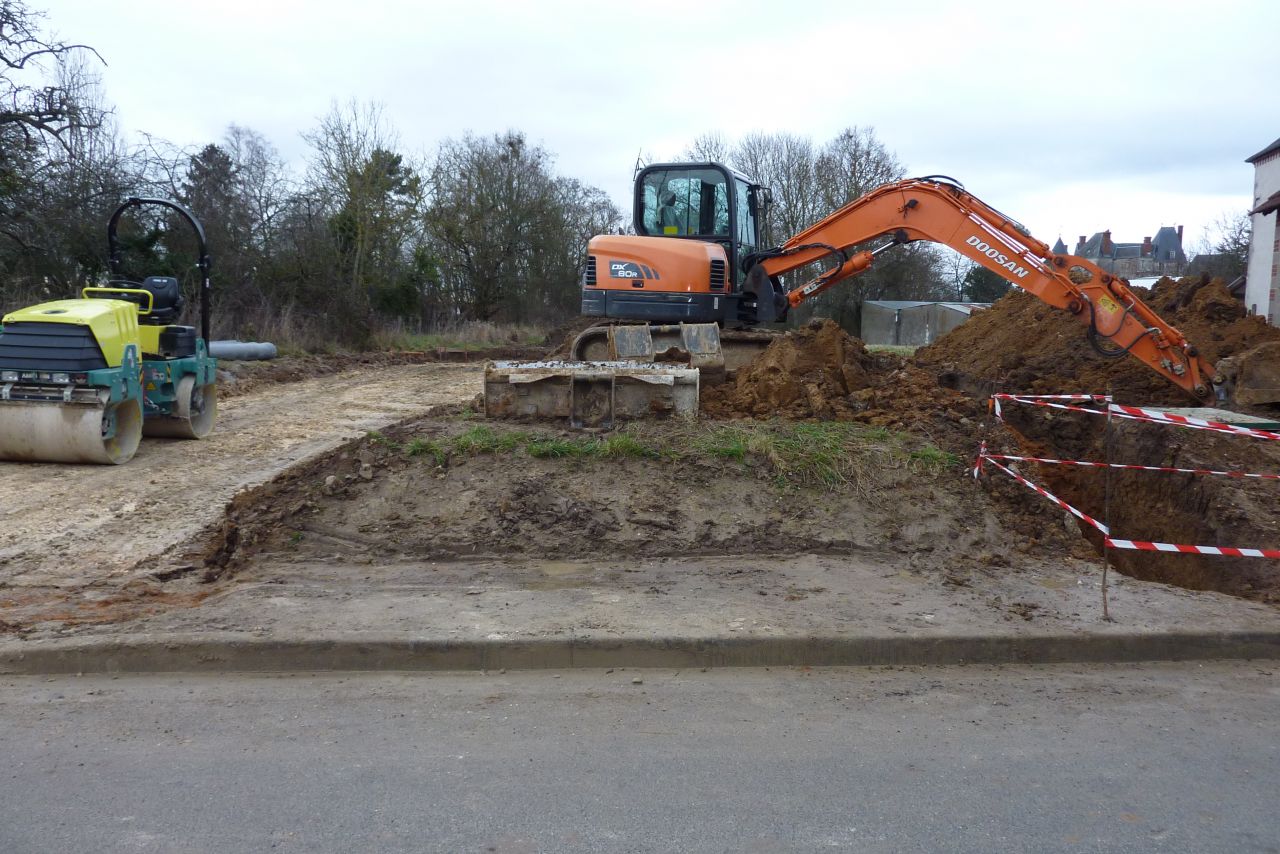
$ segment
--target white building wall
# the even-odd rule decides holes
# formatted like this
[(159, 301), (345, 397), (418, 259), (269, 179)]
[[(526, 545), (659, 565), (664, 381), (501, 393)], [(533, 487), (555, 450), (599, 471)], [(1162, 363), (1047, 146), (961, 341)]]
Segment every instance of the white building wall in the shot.
[[(1255, 215), (1251, 216), (1252, 231), (1246, 277), (1245, 306), (1264, 316), (1273, 324), (1280, 323), (1280, 261), (1280, 235), (1277, 231), (1277, 222), (1280, 212), (1274, 212), (1265, 216)], [(1280, 190), (1280, 152), (1275, 152), (1255, 164), (1255, 176), (1253, 208)]]

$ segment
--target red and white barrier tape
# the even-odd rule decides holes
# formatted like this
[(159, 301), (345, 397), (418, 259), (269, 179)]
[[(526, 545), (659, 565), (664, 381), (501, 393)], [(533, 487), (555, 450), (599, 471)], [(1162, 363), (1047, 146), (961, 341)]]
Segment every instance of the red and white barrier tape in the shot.
[(986, 454), (984, 442), (980, 456), (1000, 460), (1076, 466), (1179, 473), (1276, 480), (1280, 480), (1280, 474), (1260, 473), (1250, 473), (1235, 471), (1228, 471), (1128, 464), (1115, 464), (1092, 461), (1066, 460), (999, 454)]
[(1105, 535), (1111, 534), (1108, 527), (1103, 523), (1080, 511), (1043, 488), (1018, 474), (1000, 463), (991, 456), (983, 454), (979, 459), (979, 468), (975, 470), (975, 478), (980, 467), (980, 463), (985, 460), (1030, 489), (1045, 497), (1071, 514), (1094, 527)]
[(1185, 553), (1240, 557), (1280, 558), (1280, 549), (1261, 549), (1175, 544), (1117, 539), (1106, 537), (1106, 546), (1121, 549), (1152, 551), (1171, 553)]
[(1004, 398), (1017, 398), (1027, 400), (1035, 399), (1042, 400), (1089, 400), (1100, 403), (1112, 401), (1112, 396), (1103, 394), (1063, 394), (1041, 395), (1028, 395), (1005, 393), (999, 393), (993, 396)]
[[(973, 471), (974, 478), (980, 477), (984, 462), (989, 462), (1016, 480), (1102, 532), (1105, 545), (1110, 548), (1186, 554), (1280, 559), (1280, 549), (1262, 549), (1165, 543), (1112, 538), (1106, 525), (1088, 516), (1002, 464), (997, 460), (1034, 462), (1038, 463), (1235, 477), (1280, 480), (1280, 475), (1211, 470), (1051, 459), (988, 453), (985, 440), (981, 445)], [(1002, 421), (1001, 400), (1063, 410), (1082, 412), (1156, 423), (1165, 423), (1191, 428), (1271, 440), (1280, 440), (1279, 433), (1217, 422), (1155, 410), (1115, 404), (1108, 395), (1073, 394), (1069, 395), (1020, 395), (1003, 393), (992, 395), (993, 412)], [(1107, 404), (1103, 410), (1052, 402), (1060, 400), (1088, 400), (1098, 404)]]
[(982, 472), (982, 465), (983, 461), (987, 456), (987, 442), (985, 440), (981, 441), (979, 450), (972, 473), (975, 479), (979, 478)]
[(998, 462), (995, 455), (985, 454), (985, 443), (974, 470), (975, 478), (981, 472), (983, 461), (989, 462), (1016, 480), (1097, 529), (1103, 533), (1106, 547), (1128, 550), (1138, 550), (1168, 553), (1197, 554), (1220, 556), (1280, 559), (1280, 549), (1263, 549), (1163, 543), (1112, 538), (1107, 526), (1075, 508), (1059, 498)]
[(1001, 464), (997, 459), (1023, 460), (1039, 462), (1065, 462), (1061, 461), (987, 454), (984, 441), (973, 471), (975, 479), (981, 474), (984, 462), (988, 462), (1022, 484), (1103, 533), (1106, 546), (1117, 549), (1237, 557), (1280, 559), (1280, 549), (1263, 549), (1165, 543), (1112, 538), (1108, 526), (1077, 509), (1048, 491)]
[[(1101, 415), (1111, 414), (1116, 417), (1139, 421), (1171, 424), (1190, 428), (1270, 440), (1280, 440), (1280, 433), (1217, 422), (1155, 410), (1110, 403), (1103, 410), (1052, 402), (1058, 396), (1031, 396), (1008, 394), (997, 394), (992, 396), (994, 403), (994, 412), (997, 418), (1002, 418), (1000, 400), (1062, 410)], [(1093, 399), (1100, 403), (1105, 396), (1087, 396), (1083, 398)]]
[(1280, 440), (1280, 433), (1217, 422), (1213, 422), (1189, 416), (1185, 416), (1160, 411), (1111, 403), (1109, 409), (1117, 416), (1163, 423), (1169, 423), (1190, 428), (1214, 431), (1271, 440)]

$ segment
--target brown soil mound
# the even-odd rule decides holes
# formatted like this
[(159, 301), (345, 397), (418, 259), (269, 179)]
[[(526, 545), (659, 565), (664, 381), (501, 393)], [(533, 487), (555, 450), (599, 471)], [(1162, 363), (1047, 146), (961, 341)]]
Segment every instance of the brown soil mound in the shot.
[[(734, 461), (698, 449), (688, 426), (668, 421), (632, 427), (639, 443), (680, 454), (676, 457), (533, 457), (526, 450), (458, 451), (452, 440), (477, 427), (472, 422), (427, 418), (392, 427), (311, 460), (264, 485), (240, 493), (228, 506), (226, 518), (190, 543), (184, 555), (192, 564), (203, 562), (208, 580), (233, 574), (268, 555), (299, 563), (528, 557), (558, 560), (631, 556), (828, 553), (870, 550), (924, 571), (980, 570), (979, 557), (1009, 541), (988, 499), (948, 466), (923, 466), (912, 461), (907, 444), (896, 461), (869, 444), (848, 479), (819, 485), (782, 480), (767, 466)], [(481, 427), (495, 436), (516, 437), (525, 431), (497, 421)], [(442, 453), (413, 453), (414, 442), (434, 444)], [(546, 433), (542, 441), (571, 440), (576, 435)]]
[[(914, 356), (917, 363), (953, 375), (954, 380), (975, 389), (1035, 393), (1104, 392), (1109, 390), (1124, 402), (1189, 405), (1188, 396), (1130, 356), (1110, 359), (1093, 352), (1086, 340), (1082, 323), (1066, 312), (1054, 308), (1025, 292), (1015, 291)], [(1246, 316), (1243, 306), (1231, 296), (1220, 279), (1186, 278), (1176, 281), (1165, 277), (1147, 294), (1139, 293), (1147, 304), (1186, 336), (1211, 363), (1266, 341), (1280, 340), (1280, 329), (1267, 325), (1260, 316)]]
[(816, 319), (804, 328), (790, 332), (771, 343), (761, 355), (738, 371), (734, 382), (706, 390), (701, 401), (702, 411), (715, 417), (729, 417), (774, 415), (793, 418), (849, 416), (856, 411), (849, 399), (850, 393), (869, 387), (875, 362), (861, 341), (848, 335), (831, 319)]

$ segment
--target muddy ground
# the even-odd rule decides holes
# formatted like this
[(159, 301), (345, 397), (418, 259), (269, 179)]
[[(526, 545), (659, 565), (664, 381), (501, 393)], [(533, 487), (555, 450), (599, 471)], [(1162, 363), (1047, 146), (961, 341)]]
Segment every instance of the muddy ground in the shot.
[[(1101, 566), (1095, 536), (1013, 480), (991, 471), (976, 484), (967, 471), (980, 441), (1010, 453), (1261, 472), (1280, 471), (1280, 449), (1266, 443), (1140, 424), (1118, 424), (1107, 439), (1101, 418), (1010, 408), (1008, 425), (994, 423), (984, 395), (995, 389), (1038, 393), (1112, 390), (1122, 403), (1187, 404), (1176, 390), (1133, 360), (1106, 361), (1090, 352), (1076, 320), (1016, 293), (911, 358), (873, 352), (826, 321), (791, 332), (721, 386), (705, 388), (701, 421), (636, 424), (611, 437), (560, 432), (555, 426), (486, 422), (473, 407), (481, 385), (481, 367), (429, 364), (438, 354), (297, 358), (237, 367), (224, 379), (224, 413), (213, 439), (200, 443), (148, 442), (126, 468), (5, 465), (0, 500), (0, 632), (64, 631), (194, 604), (243, 582), (270, 583), (283, 566), (428, 566), (437, 561), (659, 560), (695, 556), (742, 559), (803, 554), (843, 556), (914, 572), (945, 589), (1069, 561)], [(1128, 472), (1113, 475), (1109, 503), (1100, 470), (1023, 465), (1020, 469), (1090, 515), (1105, 516), (1120, 538), (1280, 548), (1275, 482)], [(1183, 281), (1157, 285), (1150, 299), (1214, 359), (1280, 335), (1222, 300), (1221, 284)], [(1114, 552), (1113, 565), (1131, 576), (1280, 602), (1280, 574), (1270, 561)], [(839, 477), (797, 475), (795, 456), (824, 457), (838, 457)], [(835, 451), (796, 426), (833, 424), (853, 429)]]
[(541, 346), (513, 346), (480, 350), (438, 349), (426, 351), (388, 351), (361, 353), (293, 354), (266, 361), (222, 361), (218, 373), (219, 397), (223, 400), (236, 397), (262, 387), (279, 383), (291, 383), (313, 378), (330, 376), (352, 371), (367, 371), (402, 365), (439, 364), (469, 364), (478, 366), (490, 359), (531, 359), (540, 357), (545, 348)]
[[(175, 594), (154, 583), (158, 556), (222, 519), (226, 505), (235, 495), (351, 438), (394, 421), (473, 398), (482, 385), (479, 366), (427, 364), (387, 366), (372, 372), (355, 370), (289, 383), (273, 383), (221, 402), (215, 434), (201, 442), (145, 439), (136, 457), (124, 467), (4, 463), (0, 483), (0, 621), (21, 625), (28, 615), (65, 613), (77, 619), (112, 619), (168, 604)], [(181, 595), (199, 598), (208, 592), (194, 589)]]

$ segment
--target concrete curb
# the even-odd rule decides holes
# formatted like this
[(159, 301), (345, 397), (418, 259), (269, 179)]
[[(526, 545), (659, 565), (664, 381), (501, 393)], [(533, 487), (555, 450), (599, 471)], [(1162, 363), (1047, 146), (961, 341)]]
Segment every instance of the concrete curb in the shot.
[(925, 637), (881, 636), (841, 637), (557, 638), (529, 640), (446, 640), (360, 635), (325, 638), (277, 638), (195, 635), (134, 635), (42, 641), (19, 641), (0, 644), (0, 675), (36, 675), (84, 673), (411, 671), (521, 670), (620, 667), (683, 668), (702, 667), (1106, 663), (1227, 659), (1280, 659), (1280, 631), (1220, 633), (1112, 633), (1029, 636), (1024, 635)]

